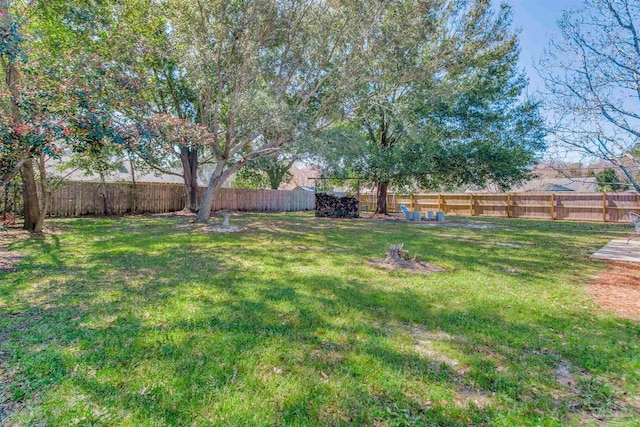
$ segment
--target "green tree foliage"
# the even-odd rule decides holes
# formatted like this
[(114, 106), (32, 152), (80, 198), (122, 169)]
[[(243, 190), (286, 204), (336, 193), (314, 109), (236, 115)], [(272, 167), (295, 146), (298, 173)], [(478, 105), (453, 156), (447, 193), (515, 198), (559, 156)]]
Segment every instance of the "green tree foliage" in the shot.
[(144, 42), (144, 49), (147, 53), (146, 59), (139, 64), (139, 74), (144, 76), (144, 96), (146, 107), (143, 116), (136, 121), (142, 123), (136, 144), (130, 147), (134, 155), (140, 159), (147, 166), (162, 173), (181, 176), (184, 180), (186, 193), (186, 208), (192, 211), (198, 210), (198, 169), (200, 165), (210, 163), (211, 157), (208, 147), (211, 142), (207, 135), (201, 134), (208, 129), (206, 116), (202, 114), (201, 100), (195, 83), (189, 78), (185, 65), (180, 59), (174, 41), (175, 34), (171, 29), (171, 20), (174, 16), (169, 2), (145, 2), (146, 11), (142, 19), (138, 21), (139, 26), (147, 29), (149, 36)]
[[(139, 123), (136, 142), (131, 146), (131, 151), (149, 167), (154, 170), (167, 174), (178, 175), (184, 179), (187, 198), (185, 208), (193, 211), (197, 211), (198, 197), (198, 190), (197, 173), (198, 167), (202, 162), (199, 156), (202, 152), (212, 141), (213, 137), (206, 127), (188, 118), (181, 118), (171, 114), (155, 113)], [(176, 162), (179, 162), (182, 169), (182, 173), (175, 172)]]
[(169, 170), (181, 163), (190, 209), (197, 209), (197, 172), (202, 156), (214, 163), (198, 220), (208, 221), (213, 193), (234, 173), (266, 175), (272, 188), (285, 174), (281, 149), (299, 142), (313, 140), (324, 131), (323, 140), (339, 140), (322, 154), (338, 170), (361, 174), (380, 186), (433, 186), (493, 182), (505, 186), (523, 176), (540, 143), (536, 106), (519, 100), (525, 82), (516, 72), (517, 42), (509, 30), (508, 9), (492, 10), (488, 0), (446, 2), (419, 0), (285, 0), (82, 0), (23, 1), (2, 2), (4, 36), (0, 45), (4, 73), (3, 114), (0, 123), (0, 165), (4, 184), (20, 171), (25, 187), (25, 205), (30, 224), (44, 218), (45, 207), (36, 190), (33, 161), (38, 161), (42, 183), (46, 183), (44, 158), (67, 150), (92, 166), (104, 163), (112, 149), (122, 149), (160, 170)]
[[(131, 44), (134, 29), (126, 17), (134, 13), (137, 2), (105, 1), (4, 1), (0, 2), (0, 17), (3, 35), (0, 52), (4, 87), (0, 93), (2, 109), (0, 119), (0, 163), (3, 186), (20, 172), (24, 187), (25, 228), (34, 231), (41, 231), (46, 213), (49, 191), (44, 158), (58, 156), (63, 150), (81, 155), (94, 155), (103, 152), (105, 144), (126, 145), (130, 134), (130, 120), (124, 115), (139, 107), (137, 94), (141, 91), (140, 76), (135, 73), (135, 64), (143, 55), (134, 55), (132, 49), (123, 49)], [(40, 190), (35, 179), (38, 174)]]
[(267, 189), (277, 189), (283, 184), (289, 183), (293, 177), (289, 171), (296, 158), (286, 157), (281, 153), (275, 155), (259, 157), (249, 162), (244, 166), (235, 174), (233, 182), (234, 186), (242, 188)]
[(321, 1), (295, 0), (281, 1), (269, 0), (247, 1), (202, 1), (168, 0), (166, 4), (171, 14), (172, 41), (185, 73), (197, 92), (201, 123), (206, 126), (215, 139), (206, 147), (213, 152), (216, 165), (211, 175), (198, 217), (198, 221), (207, 221), (214, 192), (235, 172), (250, 161), (275, 152), (304, 135), (326, 127), (333, 121), (337, 107), (360, 82), (364, 63), (368, 60), (366, 39), (376, 27), (384, 9), (385, 2), (343, 0)]
[(627, 186), (619, 181), (620, 179), (613, 168), (606, 168), (601, 171), (593, 174), (598, 179), (599, 190), (602, 192), (613, 192), (624, 191)]
[(359, 176), (378, 188), (378, 212), (386, 214), (386, 193), (389, 186), (410, 191), (418, 187), (426, 189), (457, 188), (468, 184), (483, 185), (494, 183), (504, 189), (527, 177), (537, 152), (543, 149), (542, 123), (536, 104), (522, 100), (522, 92), (527, 83), (516, 69), (518, 52), (516, 36), (509, 31), (510, 11), (505, 5), (497, 11), (492, 10), (489, 2), (457, 2), (453, 5), (441, 3), (426, 4), (419, 1), (403, 1), (384, 21), (369, 70), (371, 77), (354, 96), (350, 108), (352, 120), (325, 133), (321, 141), (320, 156), (326, 168), (334, 175), (344, 171)]
[(291, 167), (295, 161), (295, 157), (281, 153), (274, 155), (260, 157), (247, 163), (247, 165), (240, 168), (234, 177), (233, 183), (236, 187), (245, 188), (267, 188), (273, 190), (277, 190), (283, 184), (288, 184), (294, 178), (290, 171)]

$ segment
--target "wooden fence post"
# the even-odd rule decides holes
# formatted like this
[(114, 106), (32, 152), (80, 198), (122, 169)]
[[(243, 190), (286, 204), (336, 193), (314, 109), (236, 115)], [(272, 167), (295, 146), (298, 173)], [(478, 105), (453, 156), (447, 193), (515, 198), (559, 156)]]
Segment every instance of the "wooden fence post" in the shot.
[(410, 196), (410, 211), (414, 211), (415, 210), (414, 206), (415, 202), (415, 196), (416, 195), (412, 194)]
[(442, 212), (445, 212), (445, 207), (444, 198), (442, 194), (439, 194), (438, 197), (438, 210)]
[(602, 196), (602, 206), (603, 222), (607, 222), (607, 193), (603, 193)]
[(474, 195), (472, 192), (470, 195), (470, 214), (471, 216), (475, 216), (474, 201)]
[(552, 193), (551, 196), (551, 219), (554, 220), (556, 219), (556, 213), (555, 208), (556, 202), (555, 193)]
[(512, 205), (511, 193), (508, 193), (507, 195), (506, 206), (506, 210), (507, 218), (513, 218)]

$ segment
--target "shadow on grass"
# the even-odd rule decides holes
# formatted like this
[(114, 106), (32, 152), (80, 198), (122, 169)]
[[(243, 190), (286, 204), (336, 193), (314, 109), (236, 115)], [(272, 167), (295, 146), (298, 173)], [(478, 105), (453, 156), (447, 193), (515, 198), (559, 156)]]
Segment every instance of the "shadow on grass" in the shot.
[[(549, 310), (534, 318), (523, 313), (522, 320), (504, 304), (456, 304), (413, 288), (393, 288), (395, 283), (412, 275), (376, 272), (353, 261), (383, 253), (389, 243), (360, 222), (332, 228), (328, 222), (319, 227), (310, 219), (279, 225), (275, 231), (255, 229), (251, 233), (219, 236), (171, 231), (171, 222), (151, 223), (141, 231), (120, 223), (114, 230), (110, 222), (74, 224), (88, 238), (78, 240), (83, 257), (76, 263), (60, 243), (39, 242), (26, 266), (4, 289), (3, 295), (16, 300), (25, 280), (56, 275), (66, 268), (69, 278), (51, 280), (38, 291), (47, 295), (47, 303), (31, 297), (6, 323), (4, 348), (22, 380), (13, 386), (14, 398), (28, 400), (39, 394), (41, 409), (33, 416), (45, 419), (84, 417), (84, 421), (107, 424), (123, 419), (171, 425), (201, 424), (226, 425), (364, 424), (385, 421), (401, 425), (490, 425), (509, 416), (531, 423), (565, 419), (575, 398), (557, 398), (558, 385), (547, 377), (560, 358), (592, 373), (620, 377), (633, 362), (638, 348), (620, 343), (638, 340), (637, 325), (570, 311)], [(379, 233), (409, 242), (419, 250), (435, 247), (434, 259), (469, 272), (488, 273), (503, 265), (524, 265), (517, 282), (522, 287), (559, 274), (584, 257), (578, 247), (559, 254), (502, 249), (485, 250), (485, 243), (457, 242), (439, 235), (452, 230), (418, 231), (402, 223)], [(456, 338), (450, 344), (469, 368), (462, 374), (436, 359), (423, 356), (405, 344), (401, 326), (444, 332)], [(563, 233), (568, 240), (586, 236), (553, 225), (547, 229), (518, 232), (517, 241), (546, 246)], [(492, 404), (484, 408), (455, 403), (455, 394), (470, 388), (491, 398)], [(420, 283), (447, 283), (446, 273), (438, 278), (426, 277)], [(281, 228), (305, 227), (305, 232), (282, 232)], [(463, 230), (460, 237), (476, 237), (475, 231)], [(307, 253), (295, 253), (296, 246), (307, 246)], [(478, 350), (490, 347), (490, 355)], [(384, 287), (384, 276), (392, 282)]]

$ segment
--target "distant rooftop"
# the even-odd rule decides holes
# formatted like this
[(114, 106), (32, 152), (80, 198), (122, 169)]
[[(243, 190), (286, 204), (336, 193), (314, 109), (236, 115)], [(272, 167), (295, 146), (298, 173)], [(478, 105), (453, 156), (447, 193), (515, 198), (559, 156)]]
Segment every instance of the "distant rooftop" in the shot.
[(556, 178), (534, 179), (527, 182), (521, 186), (513, 190), (517, 192), (570, 192), (593, 193), (598, 192), (598, 182), (596, 177), (583, 177), (579, 178)]

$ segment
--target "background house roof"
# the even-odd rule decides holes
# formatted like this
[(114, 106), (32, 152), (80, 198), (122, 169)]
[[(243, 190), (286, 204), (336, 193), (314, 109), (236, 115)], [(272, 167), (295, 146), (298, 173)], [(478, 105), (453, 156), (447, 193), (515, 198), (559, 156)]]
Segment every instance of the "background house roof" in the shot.
[(519, 187), (513, 189), (514, 192), (562, 192), (566, 191), (590, 193), (599, 191), (598, 186), (598, 182), (596, 177), (582, 177), (580, 178), (542, 178), (530, 180)]

